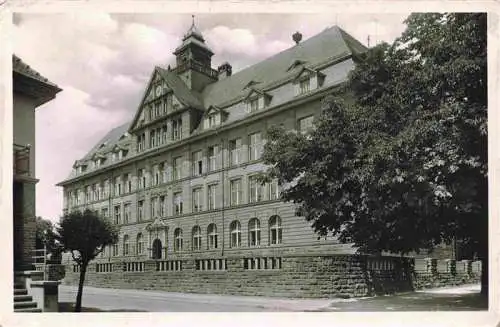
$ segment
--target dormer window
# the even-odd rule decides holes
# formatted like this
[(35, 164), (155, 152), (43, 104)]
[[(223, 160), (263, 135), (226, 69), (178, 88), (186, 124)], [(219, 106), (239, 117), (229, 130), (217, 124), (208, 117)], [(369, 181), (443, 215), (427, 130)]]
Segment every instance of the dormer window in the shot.
[(303, 94), (309, 92), (310, 90), (311, 83), (310, 78), (308, 78), (301, 80), (299, 83), (299, 90), (300, 94)]
[(211, 128), (217, 125), (217, 122), (216, 115), (210, 115), (208, 118), (208, 124), (209, 126), (207, 127)]
[(253, 112), (254, 112), (258, 110), (259, 108), (259, 98), (255, 98), (251, 100), (250, 100), (249, 104), (250, 110), (248, 111)]

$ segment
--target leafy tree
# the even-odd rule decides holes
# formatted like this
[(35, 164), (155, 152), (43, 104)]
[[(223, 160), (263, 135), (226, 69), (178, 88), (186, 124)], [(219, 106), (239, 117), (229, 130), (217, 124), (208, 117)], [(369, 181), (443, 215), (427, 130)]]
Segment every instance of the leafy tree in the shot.
[(55, 231), (55, 227), (53, 223), (49, 220), (44, 219), (41, 217), (36, 217), (36, 236), (35, 240), (36, 244), (36, 249), (41, 249), (45, 248), (47, 252), (50, 256), (51, 261), (60, 261), (61, 249), (60, 245), (57, 240)]
[(73, 259), (80, 268), (80, 273), (79, 284), (75, 308), (75, 312), (81, 312), (81, 301), (86, 271), (89, 263), (92, 260), (109, 245), (116, 244), (118, 240), (118, 229), (107, 220), (99, 216), (92, 211), (87, 209), (83, 212), (77, 211), (69, 213), (62, 217), (57, 229), (58, 237), (64, 249), (71, 252)]
[(369, 50), (351, 75), (349, 86), (351, 91), (345, 102), (337, 96), (328, 97), (311, 133), (305, 135), (274, 128), (270, 130), (263, 157), (269, 168), (266, 178), (278, 178), (280, 184), (287, 185), (282, 194), (282, 200), (296, 202), (298, 213), (306, 218), (320, 235), (331, 233), (342, 242), (352, 242), (362, 252), (390, 251), (404, 254), (430, 248), (457, 238), (468, 244), (483, 262), (482, 293), (487, 294), (488, 249), (487, 108), (486, 13), (411, 14), (406, 21), (407, 29), (393, 44), (381, 44)]

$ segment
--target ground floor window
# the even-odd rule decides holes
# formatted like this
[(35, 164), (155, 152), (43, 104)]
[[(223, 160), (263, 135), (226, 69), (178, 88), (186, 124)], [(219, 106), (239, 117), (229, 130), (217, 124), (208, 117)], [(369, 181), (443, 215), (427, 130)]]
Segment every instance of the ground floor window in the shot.
[(155, 239), (153, 242), (152, 247), (152, 258), (155, 259), (161, 259), (162, 257), (162, 244), (160, 240), (159, 239)]

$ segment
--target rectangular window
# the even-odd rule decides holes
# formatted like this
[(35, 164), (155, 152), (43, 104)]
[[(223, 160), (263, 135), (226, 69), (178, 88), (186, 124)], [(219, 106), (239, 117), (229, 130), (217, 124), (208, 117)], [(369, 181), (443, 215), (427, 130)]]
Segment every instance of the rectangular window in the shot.
[(131, 214), (131, 207), (129, 203), (125, 204), (124, 205), (124, 223), (126, 224), (130, 222)]
[(230, 195), (231, 197), (230, 202), (232, 206), (241, 204), (242, 195), (241, 180), (242, 179), (235, 179), (230, 182)]
[(120, 177), (116, 177), (115, 179), (114, 188), (114, 195), (116, 196), (120, 196), (121, 194), (121, 179)]
[(216, 126), (217, 124), (216, 115), (213, 114), (208, 117), (208, 127), (211, 128)]
[(138, 214), (137, 219), (138, 221), (142, 221), (144, 217), (144, 200), (140, 200), (139, 202), (138, 200)]
[(174, 194), (174, 211), (175, 215), (181, 215), (183, 212), (183, 204), (182, 193), (180, 192)]
[(175, 140), (180, 140), (182, 137), (182, 118), (177, 118), (179, 119), (174, 119), (172, 122), (172, 130), (173, 128), (172, 135), (172, 139)]
[(167, 127), (165, 124), (163, 127), (162, 125), (161, 132), (161, 140), (162, 144), (166, 144), (167, 142), (168, 134)]
[(161, 180), (161, 176), (160, 167), (158, 165), (154, 165), (153, 168), (153, 185), (156, 186), (160, 184)]
[(125, 177), (125, 184), (127, 194), (132, 192), (132, 178), (131, 174), (126, 174)]
[(197, 176), (202, 175), (203, 171), (203, 163), (202, 156), (202, 152), (201, 150), (192, 153), (192, 174), (193, 176)]
[(278, 186), (278, 182), (276, 179), (272, 181), (271, 182), (269, 185), (269, 200), (275, 200), (279, 199), (279, 191)]
[(145, 188), (145, 169), (139, 169), (138, 172), (138, 188), (141, 189)]
[(241, 138), (239, 138), (229, 142), (230, 152), (230, 161), (231, 165), (237, 165), (242, 162), (241, 161), (240, 154), (242, 142), (241, 143)]
[(249, 137), (249, 156), (250, 160), (256, 160), (260, 159), (261, 155), (262, 146), (261, 143), (261, 136), (260, 132), (256, 132), (258, 133), (251, 134)]
[(150, 133), (150, 148), (155, 147), (156, 145), (156, 139), (155, 130), (151, 130)]
[(119, 246), (118, 244), (114, 244), (113, 247), (113, 256), (118, 256), (119, 250)]
[(198, 212), (202, 211), (202, 190), (201, 188), (197, 188), (192, 191), (192, 211), (194, 212)]
[(211, 171), (215, 171), (217, 168), (217, 162), (218, 146), (215, 145), (208, 148), (208, 154), (207, 152), (208, 160), (208, 170)]
[(249, 202), (252, 203), (260, 201), (264, 200), (263, 199), (263, 187), (260, 182), (259, 183), (256, 176), (250, 176), (249, 179)]
[(157, 217), (158, 213), (158, 198), (156, 197), (152, 197), (151, 200), (151, 211), (150, 213), (152, 218), (153, 218)]
[(122, 206), (118, 205), (114, 207), (115, 224), (117, 224), (117, 225), (121, 223), (121, 207)]
[(182, 159), (182, 157), (178, 157), (173, 159), (173, 180), (177, 180), (181, 178)]
[(103, 196), (104, 198), (108, 198), (110, 194), (110, 182), (107, 178), (104, 182), (104, 187)]
[(257, 98), (253, 98), (255, 99), (250, 100), (249, 105), (250, 112), (254, 112), (258, 110), (259, 108), (259, 99)]
[(108, 218), (108, 208), (102, 208), (101, 210), (101, 214), (103, 218)]
[(159, 211), (161, 217), (165, 217), (166, 215), (166, 197), (164, 196), (160, 196)]
[(311, 115), (311, 116), (306, 117), (298, 120), (298, 131), (304, 133), (310, 131), (313, 127), (313, 122), (314, 116)]
[(162, 170), (162, 179), (163, 183), (165, 183), (169, 181), (168, 174), (168, 166), (167, 162), (163, 162), (161, 166)]
[(300, 94), (305, 94), (303, 93), (309, 92), (310, 88), (310, 79), (308, 78), (299, 82), (299, 90)]
[(216, 196), (217, 184), (213, 184), (208, 186), (208, 210), (212, 210), (216, 208), (216, 204), (215, 206), (216, 200)]

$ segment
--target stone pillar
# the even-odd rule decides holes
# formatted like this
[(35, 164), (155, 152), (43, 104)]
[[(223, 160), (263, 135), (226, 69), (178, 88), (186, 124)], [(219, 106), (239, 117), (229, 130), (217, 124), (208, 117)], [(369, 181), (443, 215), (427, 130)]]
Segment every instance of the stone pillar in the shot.
[(58, 287), (61, 282), (59, 281), (34, 281), (30, 283), (31, 293), (33, 299), (41, 308), (43, 312), (58, 312)]

